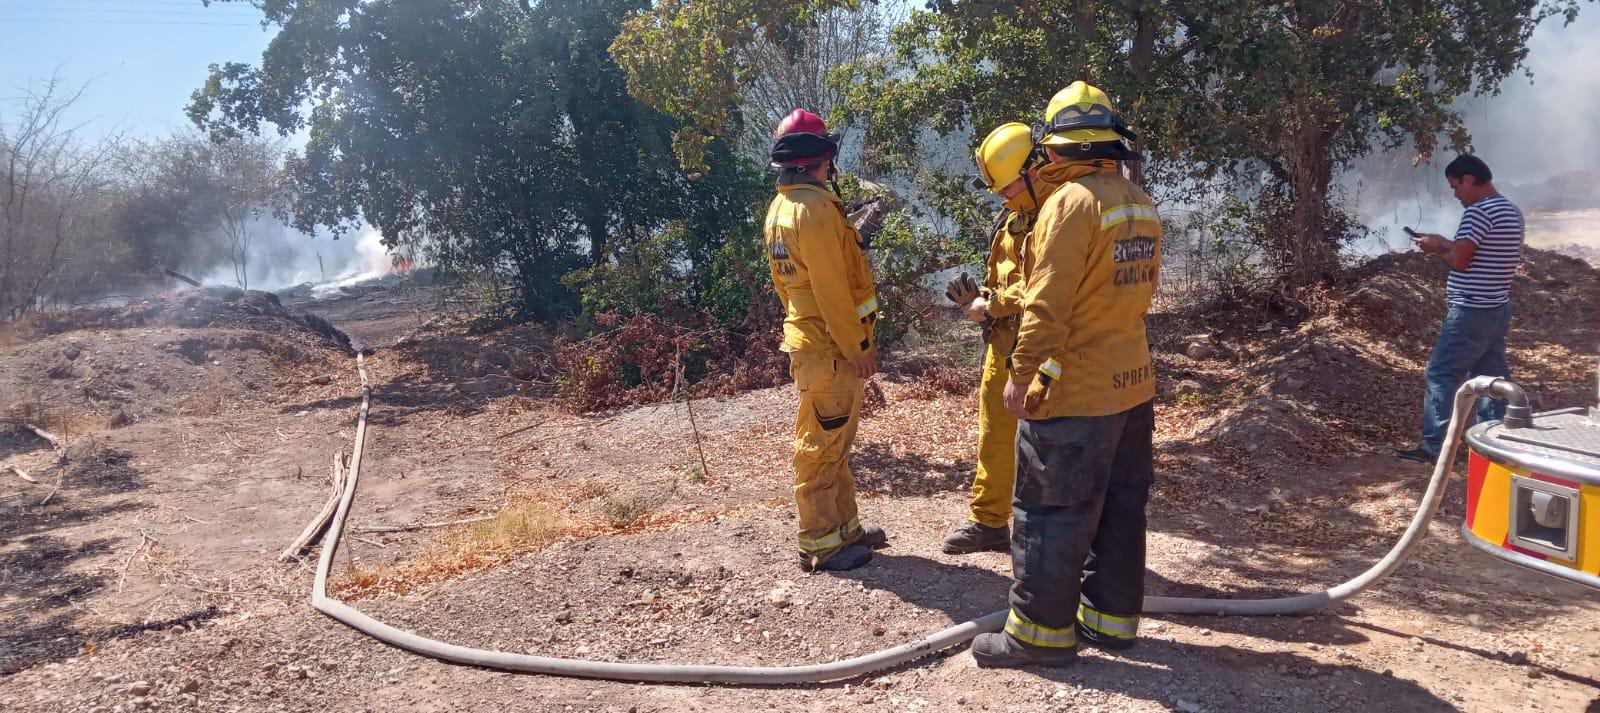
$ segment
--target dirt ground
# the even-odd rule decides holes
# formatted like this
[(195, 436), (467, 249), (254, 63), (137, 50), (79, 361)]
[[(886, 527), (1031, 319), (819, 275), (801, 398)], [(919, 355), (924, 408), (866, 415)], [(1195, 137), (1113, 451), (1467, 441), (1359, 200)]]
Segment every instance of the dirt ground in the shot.
[[(977, 670), (964, 647), (861, 679), (811, 686), (644, 685), (517, 675), (439, 663), (384, 646), (310, 609), (311, 561), (280, 565), (275, 558), (324, 502), (334, 453), (350, 447), (359, 395), (351, 359), (300, 321), (215, 325), (166, 319), (157, 324), (43, 330), (0, 350), (0, 385), (70, 424), (65, 465), (42, 438), (0, 428), (0, 468), (20, 466), (36, 483), (0, 470), (0, 710), (669, 711), (1161, 711), (1600, 711), (1600, 594), (1518, 569), (1473, 551), (1461, 541), (1462, 487), (1457, 481), (1420, 551), (1389, 580), (1350, 601), (1304, 618), (1148, 617), (1139, 647), (1112, 656), (1089, 649), (1072, 669)], [(927, 371), (893, 366), (880, 378), (885, 402), (863, 421), (854, 461), (865, 521), (884, 525), (892, 540), (867, 569), (807, 577), (792, 563), (787, 454), (795, 395), (788, 387), (584, 416), (555, 410), (550, 385), (514, 376), (536, 337), (516, 330), (480, 335), (439, 320), (427, 295), (372, 293), (287, 306), (319, 314), (367, 349), (374, 386), (368, 461), (334, 577), (335, 592), (381, 620), (456, 643), (547, 655), (622, 661), (783, 665), (829, 661), (899, 644), (1003, 607), (1011, 563), (1004, 554), (942, 555), (938, 540), (961, 519), (975, 450), (975, 398), (959, 384), (929, 389)], [(1410, 439), (1442, 281), (1397, 257), (1311, 311), (1292, 305), (1232, 313), (1151, 315), (1161, 372), (1157, 483), (1151, 506), (1148, 593), (1193, 596), (1272, 596), (1325, 586), (1353, 576), (1386, 550), (1407, 522), (1428, 473), (1386, 455)], [(1596, 272), (1581, 263), (1536, 254), (1519, 280), (1512, 368), (1551, 408), (1592, 399)], [(368, 528), (492, 517), (479, 523), (392, 533)], [(973, 353), (932, 338), (897, 361), (918, 364), (919, 353)], [(80, 350), (63, 378), (46, 377), (73, 344)], [(121, 373), (108, 392), (84, 391), (103, 373)], [(227, 398), (200, 411), (189, 400), (210, 392)], [(146, 383), (147, 372), (172, 375), (165, 391)]]

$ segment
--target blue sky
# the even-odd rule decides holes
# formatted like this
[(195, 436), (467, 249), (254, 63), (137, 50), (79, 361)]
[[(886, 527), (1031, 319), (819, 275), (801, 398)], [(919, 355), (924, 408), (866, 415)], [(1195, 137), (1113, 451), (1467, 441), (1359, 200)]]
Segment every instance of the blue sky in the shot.
[(88, 82), (88, 89), (70, 116), (92, 135), (120, 130), (137, 137), (161, 137), (189, 125), (183, 111), (191, 92), (204, 82), (209, 64), (236, 61), (257, 64), (272, 35), (260, 27), (261, 14), (247, 3), (227, 2), (204, 7), (199, 0), (0, 0), (0, 99), (11, 99), (57, 72), (73, 86)]

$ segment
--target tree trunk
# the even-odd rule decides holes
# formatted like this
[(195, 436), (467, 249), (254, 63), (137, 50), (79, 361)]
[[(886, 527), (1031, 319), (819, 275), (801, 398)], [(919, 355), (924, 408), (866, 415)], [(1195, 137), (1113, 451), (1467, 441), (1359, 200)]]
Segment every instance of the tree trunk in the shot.
[(1337, 271), (1337, 235), (1330, 235), (1327, 227), (1328, 192), (1332, 177), (1331, 162), (1328, 152), (1329, 134), (1319, 126), (1302, 128), (1296, 136), (1294, 163), (1291, 170), (1291, 197), (1293, 201), (1291, 220), (1294, 234), (1289, 246), (1285, 275), (1290, 286), (1304, 286), (1314, 284), (1330, 277)]
[[(1158, 20), (1142, 10), (1134, 12), (1135, 31), (1129, 52), (1130, 68), (1142, 94), (1150, 82), (1157, 32)], [(1142, 161), (1123, 162), (1126, 177), (1132, 182), (1142, 188), (1144, 186)], [(1145, 147), (1142, 136), (1135, 144), (1134, 149), (1142, 155)], [(1125, 106), (1121, 110), (1126, 113), (1131, 107)]]

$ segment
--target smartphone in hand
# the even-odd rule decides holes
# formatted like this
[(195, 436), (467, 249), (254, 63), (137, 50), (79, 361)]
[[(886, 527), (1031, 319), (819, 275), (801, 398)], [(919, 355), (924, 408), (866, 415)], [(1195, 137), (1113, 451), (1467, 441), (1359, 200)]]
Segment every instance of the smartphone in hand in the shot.
[(1402, 229), (1406, 234), (1412, 238), (1416, 238), (1419, 237), (1419, 233), (1418, 233), (1409, 226), (1404, 226)]

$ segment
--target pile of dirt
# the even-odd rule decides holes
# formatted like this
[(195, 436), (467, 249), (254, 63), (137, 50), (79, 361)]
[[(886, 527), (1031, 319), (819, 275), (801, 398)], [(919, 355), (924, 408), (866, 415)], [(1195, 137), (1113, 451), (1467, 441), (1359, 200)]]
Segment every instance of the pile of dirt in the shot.
[(274, 403), (294, 395), (299, 387), (324, 384), (343, 372), (343, 362), (351, 347), (347, 336), (317, 315), (291, 313), (270, 293), (223, 288), (203, 288), (115, 307), (33, 315), (11, 328), (12, 345), (0, 364), (0, 392), (7, 395), (0, 420), (10, 424), (30, 423), (70, 436), (105, 428), (117, 428), (158, 415), (213, 415), (256, 403)]
[[(1256, 456), (1259, 465), (1270, 468), (1308, 459), (1314, 461), (1385, 449), (1414, 440), (1419, 427), (1424, 369), (1445, 310), (1444, 289), (1448, 271), (1440, 262), (1415, 253), (1381, 255), (1353, 271), (1349, 285), (1320, 295), (1312, 317), (1296, 323), (1279, 315), (1224, 316), (1216, 332), (1166, 340), (1156, 355), (1164, 374), (1174, 375), (1163, 384), (1168, 400), (1204, 411), (1194, 437), (1203, 443), (1233, 447)], [(1508, 345), (1513, 378), (1528, 388), (1537, 408), (1555, 408), (1586, 403), (1591, 398), (1593, 354), (1600, 274), (1587, 262), (1554, 252), (1528, 249), (1512, 286), (1513, 323)], [(1195, 317), (1190, 326), (1204, 326), (1205, 317)]]
[(177, 293), (171, 296), (141, 299), (116, 308), (94, 308), (32, 314), (12, 327), (16, 338), (29, 341), (73, 331), (168, 326), (192, 329), (227, 328), (277, 333), (287, 330), (307, 330), (348, 351), (351, 347), (349, 338), (322, 318), (310, 313), (292, 313), (283, 307), (278, 297), (272, 293), (225, 287), (207, 287)]

